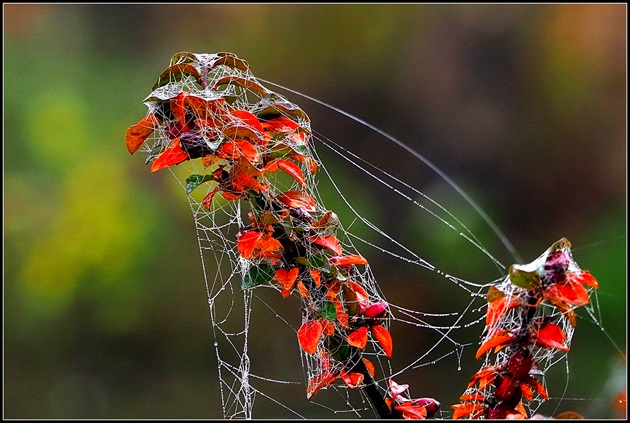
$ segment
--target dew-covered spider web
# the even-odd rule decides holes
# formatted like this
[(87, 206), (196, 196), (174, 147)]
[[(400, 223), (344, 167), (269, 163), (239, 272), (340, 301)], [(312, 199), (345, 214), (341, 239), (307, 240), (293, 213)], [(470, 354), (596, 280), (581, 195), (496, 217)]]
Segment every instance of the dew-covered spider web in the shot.
[[(206, 288), (217, 368), (220, 407), (224, 418), (306, 418), (451, 417), (454, 410), (464, 417), (477, 417), (480, 412), (517, 397), (521, 400), (509, 408), (530, 418), (550, 403), (549, 415), (563, 411), (563, 391), (568, 383), (568, 354), (577, 319), (601, 325), (595, 285), (572, 259), (569, 242), (559, 241), (529, 265), (509, 267), (512, 262), (523, 263), (513, 247), (483, 210), (436, 166), (403, 143), (367, 123), (312, 98), (255, 77), (247, 62), (229, 53), (207, 54), (177, 53), (146, 99), (147, 116), (127, 132), (127, 148), (145, 152), (153, 171), (169, 169), (187, 195), (194, 220)], [(314, 108), (327, 108), (379, 138), (384, 148), (369, 160), (359, 146), (346, 145), (341, 134), (324, 134), (290, 95)], [(431, 184), (405, 182), (398, 160), (413, 161), (420, 175), (431, 180)], [(434, 254), (431, 242), (456, 243), (452, 258)], [(566, 372), (565, 381), (549, 390), (546, 375), (556, 367)], [(512, 260), (506, 265), (492, 254), (488, 242)], [(557, 269), (579, 281), (555, 281)], [(443, 200), (464, 212), (450, 212)], [(477, 234), (484, 227), (484, 242)], [(450, 299), (435, 302), (436, 295)]]

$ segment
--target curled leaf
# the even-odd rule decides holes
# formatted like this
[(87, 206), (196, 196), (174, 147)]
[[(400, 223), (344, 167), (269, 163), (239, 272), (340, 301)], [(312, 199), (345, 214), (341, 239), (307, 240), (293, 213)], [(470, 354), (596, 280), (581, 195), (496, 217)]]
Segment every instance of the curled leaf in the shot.
[(558, 349), (565, 352), (569, 351), (568, 347), (564, 345), (564, 343), (567, 337), (566, 335), (558, 325), (550, 323), (544, 326), (537, 331), (534, 335), (534, 343), (539, 346)]
[(480, 347), (477, 351), (475, 358), (479, 358), (487, 352), (496, 347), (502, 346), (510, 342), (515, 338), (513, 334), (506, 330), (500, 330), (494, 335), (485, 341)]
[(153, 132), (156, 127), (160, 124), (160, 120), (152, 113), (143, 118), (138, 124), (129, 127), (127, 130), (125, 140), (127, 149), (131, 154), (135, 153), (144, 142)]
[(309, 240), (311, 242), (322, 246), (332, 251), (337, 255), (341, 255), (342, 252), (342, 248), (337, 239), (334, 235), (331, 235), (323, 237), (310, 237)]

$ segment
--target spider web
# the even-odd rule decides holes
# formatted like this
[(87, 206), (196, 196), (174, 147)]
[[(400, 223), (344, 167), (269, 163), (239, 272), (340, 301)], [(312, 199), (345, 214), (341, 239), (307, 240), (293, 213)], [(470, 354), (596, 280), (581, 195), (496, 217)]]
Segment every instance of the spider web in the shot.
[[(415, 393), (431, 397), (431, 384), (418, 380), (419, 371), (441, 365), (449, 372), (462, 369), (462, 357), (479, 347), (478, 339), (484, 328), (486, 294), (493, 285), (511, 295), (512, 286), (505, 276), (506, 268), (456, 216), (436, 200), (395, 175), (395, 170), (372, 164), (356, 152), (312, 128), (308, 116), (294, 113), (299, 108), (284, 96), (266, 89), (263, 93), (257, 88), (265, 82), (329, 108), (325, 103), (267, 81), (257, 80), (248, 67), (226, 62), (214, 67), (201, 87), (197, 77), (181, 71), (176, 78), (167, 73), (168, 82), (155, 89), (145, 101), (150, 115), (181, 92), (193, 93), (207, 100), (228, 96), (234, 109), (259, 111), (271, 97), (285, 117), (297, 120), (308, 135), (309, 160), (300, 163), (303, 183), (285, 172), (266, 173), (265, 179), (274, 196), (293, 191), (304, 191), (316, 201), (311, 215), (322, 218), (327, 215), (335, 223), (322, 227), (322, 235), (330, 234), (333, 228), (345, 254), (386, 256), (390, 261), (454, 289), (448, 291), (461, 298), (453, 301), (453, 311), (431, 310), (430, 302), (423, 301), (424, 310), (416, 304), (423, 295), (422, 282), (408, 282), (409, 299), (390, 301), (377, 281), (376, 272), (371, 264), (355, 268), (352, 278), (365, 289), (371, 303), (387, 303), (389, 312), (383, 323), (383, 327), (405, 326), (407, 334), (428, 340), (403, 361), (389, 358), (379, 343), (370, 337), (362, 356), (374, 365), (374, 382), (382, 396), (386, 395), (390, 379), (410, 384)], [(215, 186), (190, 179), (192, 175), (212, 175), (218, 164), (192, 159), (169, 169), (186, 193), (194, 219), (207, 294), (220, 389), (220, 402), (224, 418), (287, 418), (328, 417), (373, 418), (379, 415), (363, 389), (352, 389), (340, 379), (329, 384), (325, 376), (342, 371), (342, 366), (319, 349), (313, 354), (304, 351), (296, 341), (299, 328), (312, 318), (307, 299), (295, 288), (289, 295), (274, 281), (253, 286), (247, 282), (259, 262), (243, 258), (237, 241), (252, 221), (250, 206), (246, 200), (209, 196)], [(408, 236), (393, 234), (362, 214), (355, 205), (357, 192), (326, 165), (333, 158), (358, 173), (361, 183), (381, 186), (388, 197), (378, 200), (402, 203), (411, 210), (406, 216), (421, 216), (423, 224), (436, 225), (467, 246), (470, 252), (490, 264), (492, 276), (478, 281), (453, 275), (423, 256), (416, 247), (407, 247)], [(403, 150), (403, 157), (415, 159), (434, 173), (478, 213), (513, 257), (519, 258), (514, 249), (493, 222), (467, 194), (429, 161), (398, 140), (345, 112), (332, 108), (337, 112), (367, 127)], [(163, 123), (156, 128), (143, 147), (149, 163), (170, 146), (173, 128)], [(556, 352), (537, 355), (541, 374), (560, 363), (568, 367), (567, 354)], [(599, 325), (597, 302), (596, 297), (587, 308), (588, 318)], [(472, 371), (448, 388), (452, 391), (462, 392)], [(543, 401), (538, 397), (527, 404), (529, 416), (535, 415)], [(331, 201), (344, 209), (343, 220), (337, 218), (326, 205)], [(175, 56), (170, 68), (191, 62), (191, 56)], [(194, 60), (212, 62), (228, 56), (195, 55)], [(505, 319), (517, 326), (520, 318), (515, 312)], [(437, 417), (449, 417), (450, 410), (447, 402)], [(563, 329), (570, 341), (574, 328), (567, 323)], [(410, 342), (393, 337), (396, 347)], [(318, 250), (307, 251), (306, 256), (316, 256)], [(339, 322), (334, 322), (334, 330), (343, 330)], [(482, 366), (493, 365), (488, 357)], [(390, 264), (379, 264), (379, 272)], [(296, 368), (301, 368), (301, 377), (297, 377)], [(225, 85), (226, 80), (239, 82)]]

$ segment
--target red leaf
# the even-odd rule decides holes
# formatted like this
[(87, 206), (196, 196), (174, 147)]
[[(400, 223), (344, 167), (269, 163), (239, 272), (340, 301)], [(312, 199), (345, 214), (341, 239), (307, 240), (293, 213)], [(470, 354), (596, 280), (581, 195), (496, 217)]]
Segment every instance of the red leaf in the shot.
[(309, 272), (311, 275), (316, 286), (319, 287), (321, 283), (321, 277), (320, 272), (319, 270), (311, 269), (310, 268)]
[(160, 121), (152, 112), (135, 125), (130, 126), (127, 130), (125, 140), (128, 151), (132, 154), (136, 152), (142, 144), (153, 132), (156, 127), (160, 124)]
[(364, 375), (360, 373), (354, 372), (348, 372), (347, 373), (345, 369), (341, 369), (341, 376), (344, 382), (349, 388), (354, 389), (361, 385), (364, 379)]
[(297, 333), (299, 343), (302, 349), (306, 352), (310, 354), (314, 354), (317, 349), (320, 340), (323, 333), (324, 328), (322, 322), (318, 320), (311, 320), (303, 323)]
[(295, 122), (287, 118), (283, 117), (277, 117), (261, 123), (264, 130), (274, 133), (292, 132), (299, 128), (299, 125)]
[(324, 324), (324, 329), (323, 333), (328, 336), (330, 336), (334, 335), (335, 331), (335, 327), (333, 323), (329, 320), (322, 320), (323, 326)]
[(567, 279), (564, 283), (557, 283), (550, 286), (544, 293), (544, 298), (555, 304), (558, 303), (567, 303), (576, 306), (582, 306), (588, 304), (590, 300), (589, 299), (588, 293), (584, 287), (579, 282)]
[(356, 254), (351, 255), (332, 257), (330, 258), (330, 262), (337, 266), (345, 266), (361, 264), (368, 264), (367, 260), (363, 256)]
[(237, 243), (237, 247), (242, 257), (246, 259), (261, 257), (274, 257), (277, 255), (277, 251), (282, 249), (282, 244), (276, 239), (269, 234), (253, 230), (250, 230), (242, 233), (239, 237)]
[(280, 269), (276, 271), (275, 276), (276, 280), (283, 286), (282, 294), (285, 298), (289, 295), (297, 279), (299, 272), (299, 268), (295, 267), (290, 270)]
[(280, 169), (281, 169), (298, 182), (301, 186), (307, 186), (302, 172), (299, 166), (287, 160), (278, 159), (274, 161)]
[(482, 404), (485, 400), (485, 398), (483, 395), (476, 393), (471, 393), (467, 394), (463, 394), (459, 399), (463, 402), (482, 402)]
[(337, 298), (331, 298), (330, 300), (333, 304), (335, 306), (337, 321), (343, 326), (347, 328), (349, 328), (348, 321), (348, 315), (344, 309), (344, 307), (341, 301)]
[(300, 293), (301, 297), (305, 299), (310, 297), (310, 293), (302, 281), (300, 281), (302, 280), (298, 281), (297, 286)]
[(413, 420), (425, 419), (427, 415), (427, 411), (425, 406), (418, 404), (414, 404), (411, 400), (409, 402), (394, 406), (395, 410), (401, 411), (404, 419), (415, 419)]
[(325, 237), (309, 237), (309, 241), (327, 248), (334, 252), (335, 254), (340, 255), (342, 254), (342, 248), (337, 239), (334, 235), (330, 235)]
[(362, 360), (363, 361), (368, 372), (373, 378), (375, 374), (375, 367), (373, 363), (368, 359), (364, 357)]
[(497, 375), (497, 371), (495, 366), (488, 366), (479, 370), (471, 379), (467, 387), (471, 387), (478, 383), (479, 383), (479, 390), (483, 390), (487, 385), (493, 382)]
[(549, 400), (549, 398), (546, 390), (542, 384), (543, 383), (539, 382), (536, 378), (529, 376), (522, 380), (530, 387), (540, 394), (545, 400)]
[(490, 328), (495, 325), (504, 314), (511, 309), (519, 306), (522, 303), (513, 297), (503, 296), (498, 298), (493, 301), (488, 303), (488, 306), (486, 314), (486, 327)]
[(260, 131), (261, 133), (264, 132), (264, 128), (256, 116), (249, 112), (245, 110), (231, 110), (231, 115), (242, 121), (242, 122), (256, 130)]
[(332, 384), (338, 377), (338, 373), (334, 372), (324, 371), (324, 372), (312, 378), (307, 389), (307, 400), (311, 401), (310, 400), (321, 388), (326, 387)]
[(582, 271), (570, 272), (567, 273), (567, 280), (573, 281), (584, 285), (590, 286), (598, 290), (599, 286), (597, 281), (588, 271), (580, 270)]
[(171, 111), (175, 118), (180, 122), (182, 131), (186, 131), (190, 130), (187, 120), (186, 115), (186, 110), (184, 105), (184, 101), (187, 94), (181, 91), (178, 95), (170, 100)]
[(257, 192), (269, 190), (269, 186), (264, 184), (259, 183), (255, 178), (250, 175), (246, 173), (239, 173), (236, 177), (235, 176), (230, 184), (230, 188), (239, 191), (244, 191), (248, 189), (251, 189)]
[(226, 118), (227, 110), (225, 106), (225, 98), (220, 97), (208, 100), (198, 96), (187, 94), (184, 99), (184, 105), (194, 114), (196, 118), (211, 121), (211, 126), (216, 128), (216, 124), (223, 124), (223, 120), (220, 118)]
[(189, 159), (188, 155), (181, 147), (179, 138), (176, 138), (171, 144), (168, 148), (157, 157), (153, 163), (151, 168), (151, 172), (155, 172), (169, 166), (176, 165), (185, 161)]
[(347, 340), (348, 344), (357, 348), (362, 349), (366, 348), (368, 338), (367, 333), (367, 326), (363, 326), (358, 329), (354, 331), (349, 334)]
[(506, 330), (500, 330), (493, 336), (489, 339), (484, 342), (477, 351), (476, 356), (477, 359), (487, 352), (493, 348), (498, 347), (507, 343), (511, 342), (514, 338), (513, 334)]
[(253, 253), (259, 242), (263, 238), (263, 233), (256, 231), (248, 231), (241, 234), (237, 242), (237, 247), (240, 254), (243, 258), (248, 259), (252, 257)]
[(314, 199), (309, 195), (303, 192), (299, 191), (291, 190), (293, 191), (287, 191), (277, 196), (278, 200), (287, 206), (295, 208), (302, 208), (307, 211), (312, 212), (316, 211), (316, 204)]
[(221, 158), (232, 159), (237, 159), (242, 157), (252, 164), (256, 164), (261, 161), (261, 157), (257, 149), (249, 142), (238, 137), (237, 139), (229, 140), (225, 141), (216, 151), (216, 155)]
[(369, 296), (365, 289), (362, 286), (355, 282), (350, 280), (348, 284), (355, 293), (360, 310), (360, 313), (363, 313), (366, 308), (368, 307), (369, 303)]
[(393, 350), (393, 343), (390, 332), (385, 328), (381, 326), (372, 326), (371, 329), (372, 336), (376, 339), (385, 352), (386, 356), (391, 359)]
[(473, 419), (479, 416), (483, 412), (484, 408), (484, 404), (476, 403), (467, 403), (465, 404), (458, 404), (450, 406), (456, 411), (453, 412), (452, 419), (467, 418)]
[(536, 339), (534, 341), (535, 344), (539, 346), (558, 349), (565, 352), (569, 352), (569, 348), (564, 345), (564, 341), (566, 340), (566, 335), (559, 326), (551, 323), (541, 327), (535, 335)]

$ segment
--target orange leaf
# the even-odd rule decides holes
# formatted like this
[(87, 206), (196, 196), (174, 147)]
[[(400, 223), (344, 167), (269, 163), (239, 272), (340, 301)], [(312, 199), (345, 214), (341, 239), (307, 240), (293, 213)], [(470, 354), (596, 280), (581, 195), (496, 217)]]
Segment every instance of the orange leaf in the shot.
[(539, 329), (537, 333), (535, 334), (536, 338), (534, 341), (535, 344), (539, 346), (551, 348), (555, 348), (565, 352), (569, 352), (569, 348), (564, 345), (564, 341), (566, 340), (566, 335), (558, 325), (550, 323), (546, 325)]
[(344, 309), (344, 307), (339, 298), (332, 298), (331, 297), (330, 302), (332, 302), (335, 307), (337, 320), (341, 325), (347, 328), (349, 328), (348, 321), (348, 315)]
[[(327, 289), (326, 293), (326, 297), (330, 299), (331, 298), (336, 298), (338, 295), (341, 288), (341, 287), (338, 280), (334, 278), (334, 280), (326, 284)], [(320, 272), (316, 270), (315, 270), (311, 270), (311, 272)]]
[(297, 333), (299, 343), (302, 349), (306, 352), (310, 354), (314, 354), (317, 349), (320, 340), (323, 333), (324, 328), (322, 322), (318, 320), (311, 320), (303, 323)]
[(237, 191), (244, 191), (248, 189), (251, 189), (257, 192), (269, 190), (269, 186), (264, 184), (259, 183), (255, 178), (250, 175), (246, 173), (240, 173), (235, 177), (234, 177), (231, 183), (231, 188)]
[(237, 243), (237, 247), (240, 254), (243, 258), (248, 259), (252, 257), (253, 253), (263, 236), (263, 233), (256, 231), (248, 231), (241, 234), (238, 239)]
[(411, 402), (401, 404), (396, 406), (395, 405), (395, 409), (402, 412), (403, 419), (410, 420), (412, 419), (415, 420), (426, 419), (427, 413), (425, 406), (421, 405), (417, 405), (410, 401)]
[(513, 297), (502, 296), (489, 303), (486, 314), (486, 327), (489, 328), (495, 325), (496, 323), (505, 313), (511, 309), (519, 306), (520, 302)]
[(450, 406), (456, 411), (453, 412), (452, 419), (469, 418), (473, 419), (477, 417), (484, 409), (484, 404), (476, 403), (468, 403), (464, 404), (458, 404)]
[(366, 348), (368, 338), (367, 335), (367, 326), (363, 326), (358, 329), (354, 331), (349, 334), (347, 340), (348, 344), (357, 348), (362, 349)]
[(589, 303), (589, 298), (588, 293), (582, 284), (574, 280), (565, 279), (565, 282), (557, 283), (550, 286), (544, 293), (544, 297), (553, 303), (567, 303), (576, 306), (582, 306)]
[(546, 390), (542, 384), (542, 383), (533, 377), (529, 376), (527, 376), (523, 381), (530, 387), (532, 388), (542, 396), (545, 400), (549, 400), (549, 398)]
[(316, 286), (319, 287), (321, 283), (321, 280), (320, 271), (315, 269), (310, 269), (309, 271), (311, 275)]
[(274, 133), (292, 132), (299, 128), (299, 125), (295, 122), (287, 118), (283, 117), (277, 117), (261, 123), (265, 131), (268, 131)]
[(310, 296), (310, 292), (309, 291), (301, 280), (299, 282), (298, 280), (297, 286), (301, 296), (305, 299), (309, 297)]
[(475, 358), (480, 358), (484, 354), (493, 348), (500, 346), (512, 341), (514, 338), (513, 334), (506, 330), (499, 330), (497, 334), (493, 336), (489, 339), (484, 342), (477, 351)]
[(365, 289), (362, 286), (355, 282), (350, 280), (348, 283), (350, 287), (355, 293), (360, 310), (361, 314), (369, 305), (369, 296)]
[(320, 245), (329, 249), (338, 255), (342, 255), (342, 248), (337, 239), (334, 235), (330, 235), (325, 237), (310, 237), (309, 240), (313, 243)]
[(338, 373), (334, 372), (324, 371), (324, 372), (312, 378), (307, 389), (307, 400), (309, 400), (322, 388), (331, 385), (338, 377)]
[(293, 191), (287, 191), (278, 195), (277, 198), (278, 200), (287, 206), (295, 208), (302, 208), (307, 211), (312, 212), (316, 211), (316, 204), (314, 199), (309, 195), (303, 192), (299, 191), (291, 190)]
[(295, 180), (302, 186), (307, 186), (302, 172), (299, 166), (287, 160), (277, 159), (275, 162), (279, 168), (285, 172)]
[(278, 250), (282, 249), (282, 244), (276, 239), (271, 236), (271, 235), (254, 230), (250, 230), (242, 233), (239, 237), (237, 243), (237, 247), (242, 257), (246, 259), (249, 259), (253, 257), (273, 257)]
[(490, 383), (493, 382), (496, 377), (497, 373), (495, 366), (488, 366), (479, 370), (471, 379), (467, 387), (471, 387), (478, 383), (479, 383), (479, 389), (482, 390)]
[(216, 155), (221, 158), (232, 159), (237, 159), (241, 157), (245, 158), (248, 161), (253, 164), (259, 163), (261, 159), (259, 152), (251, 143), (238, 137), (237, 139), (229, 140), (225, 141), (216, 151)]
[(130, 126), (127, 130), (125, 140), (128, 151), (132, 154), (136, 152), (142, 144), (153, 132), (156, 127), (160, 124), (160, 121), (152, 112), (135, 125)]
[(276, 271), (275, 276), (276, 280), (282, 285), (283, 289), (282, 293), (284, 297), (288, 296), (294, 285), (297, 279), (299, 272), (299, 268), (295, 267), (290, 270), (280, 269)]
[(243, 122), (247, 125), (261, 132), (264, 132), (264, 128), (256, 116), (249, 112), (245, 110), (234, 110), (230, 112), (233, 117), (235, 117)]
[(171, 112), (180, 123), (182, 132), (189, 131), (190, 129), (187, 124), (188, 124), (186, 116), (186, 110), (184, 105), (184, 101), (187, 94), (181, 91), (178, 95), (170, 100)]
[(568, 280), (577, 282), (583, 285), (591, 286), (592, 287), (598, 289), (599, 287), (597, 280), (587, 271), (581, 270), (574, 272), (568, 272), (566, 276)]
[(479, 402), (483, 403), (485, 401), (485, 397), (483, 395), (476, 393), (472, 393), (468, 394), (464, 394), (458, 399), (463, 402)]
[(341, 376), (344, 382), (349, 388), (354, 389), (361, 385), (364, 379), (364, 375), (360, 373), (354, 372), (348, 372), (347, 373), (345, 369), (341, 369)]
[(362, 360), (363, 361), (368, 372), (373, 378), (375, 374), (375, 367), (373, 363), (368, 359), (364, 357)]
[(371, 329), (372, 336), (376, 339), (385, 352), (386, 356), (391, 359), (393, 350), (393, 343), (390, 332), (382, 326), (372, 326)]
[(188, 155), (181, 147), (180, 142), (180, 138), (176, 138), (167, 149), (158, 156), (153, 163), (151, 168), (151, 172), (155, 172), (164, 168), (172, 165), (176, 165), (185, 161), (189, 159)]
[(337, 266), (345, 266), (361, 264), (368, 264), (367, 260), (363, 256), (356, 254), (351, 255), (343, 256), (330, 257), (330, 262)]
[(225, 106), (225, 99), (221, 97), (210, 99), (207, 100), (201, 97), (189, 94), (186, 94), (183, 104), (190, 109), (190, 110), (197, 118), (212, 122), (210, 126), (215, 127), (217, 123), (223, 123), (221, 118), (225, 118), (226, 117), (227, 110)]
[(324, 324), (324, 329), (323, 333), (328, 336), (330, 336), (334, 335), (335, 329), (335, 327), (333, 323), (329, 320), (322, 320), (323, 326)]

